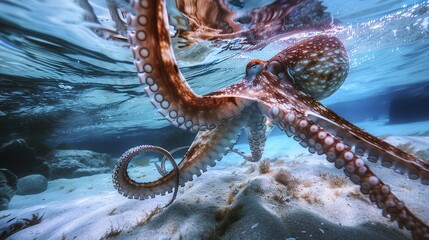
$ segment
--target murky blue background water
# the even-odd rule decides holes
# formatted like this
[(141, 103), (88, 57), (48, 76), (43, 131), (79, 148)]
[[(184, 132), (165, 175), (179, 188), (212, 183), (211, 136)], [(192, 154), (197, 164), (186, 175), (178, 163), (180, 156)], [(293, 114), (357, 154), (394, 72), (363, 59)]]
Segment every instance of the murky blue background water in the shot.
[[(39, 0), (18, 1), (14, 0), (1, 0), (0, 5), (0, 143), (17, 138), (23, 138), (32, 143), (44, 143), (54, 147), (62, 142), (76, 148), (92, 149), (116, 155), (128, 148), (137, 144), (172, 141), (177, 138), (176, 132), (172, 135), (167, 121), (153, 108), (138, 81), (127, 42), (119, 39), (106, 38), (103, 33), (118, 30), (108, 10), (107, 1)], [(342, 40), (350, 54), (351, 66), (349, 76), (343, 86), (333, 95), (322, 102), (355, 124), (365, 127), (371, 132), (371, 123), (382, 121), (382, 125), (428, 121), (429, 89), (429, 1), (350, 1), (328, 0), (322, 2), (335, 21), (329, 30)], [(234, 39), (229, 42), (200, 41), (191, 48), (175, 49), (181, 70), (192, 88), (199, 94), (204, 94), (232, 84), (242, 78), (246, 64), (253, 58), (267, 59), (291, 43), (315, 33), (315, 29), (301, 30), (295, 34), (286, 33), (265, 41), (261, 46), (244, 45), (233, 48), (228, 47)], [(273, 1), (225, 1), (239, 13), (275, 2)], [(409, 125), (404, 125), (407, 134), (421, 134), (429, 130), (418, 127), (409, 129)], [(395, 109), (399, 108), (400, 121), (392, 122), (392, 101)], [(116, 7), (129, 10), (123, 1), (116, 1)], [(394, 129), (381, 134), (402, 134)], [(170, 5), (169, 14), (175, 13), (176, 9)], [(84, 8), (89, 4), (91, 8)]]

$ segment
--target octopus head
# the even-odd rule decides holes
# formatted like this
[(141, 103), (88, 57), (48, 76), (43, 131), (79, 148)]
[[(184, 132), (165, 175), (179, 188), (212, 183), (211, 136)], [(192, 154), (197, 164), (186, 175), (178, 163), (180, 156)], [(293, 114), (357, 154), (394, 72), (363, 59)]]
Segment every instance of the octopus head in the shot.
[(249, 82), (253, 81), (257, 75), (259, 75), (264, 69), (266, 65), (266, 62), (261, 60), (255, 59), (249, 62), (246, 67), (246, 74), (245, 79)]
[(333, 94), (343, 83), (348, 73), (349, 65), (349, 60), (347, 52), (341, 42), (337, 38), (324, 35), (320, 35), (300, 42), (285, 49), (267, 62), (267, 70), (281, 79), (293, 85), (300, 90), (318, 100), (323, 99)]

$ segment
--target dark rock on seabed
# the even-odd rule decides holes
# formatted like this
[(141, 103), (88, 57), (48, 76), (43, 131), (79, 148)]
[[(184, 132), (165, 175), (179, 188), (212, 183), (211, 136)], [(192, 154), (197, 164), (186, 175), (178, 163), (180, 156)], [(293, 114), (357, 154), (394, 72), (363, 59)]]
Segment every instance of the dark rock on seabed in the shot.
[(49, 166), (45, 161), (45, 159), (36, 156), (33, 148), (29, 147), (24, 139), (17, 139), (6, 143), (0, 146), (0, 168), (5, 168), (12, 172), (19, 178), (29, 175), (34, 174), (40, 174), (49, 179), (50, 170)]
[(76, 178), (84, 176), (88, 176), (96, 174), (109, 173), (113, 167), (114, 162), (109, 154), (95, 152), (87, 150), (55, 150), (46, 156), (50, 164), (52, 171), (51, 179), (66, 178)]
[(0, 169), (0, 210), (4, 210), (8, 209), (8, 205), (11, 199), (15, 194), (17, 189), (17, 177), (10, 171), (6, 169)]

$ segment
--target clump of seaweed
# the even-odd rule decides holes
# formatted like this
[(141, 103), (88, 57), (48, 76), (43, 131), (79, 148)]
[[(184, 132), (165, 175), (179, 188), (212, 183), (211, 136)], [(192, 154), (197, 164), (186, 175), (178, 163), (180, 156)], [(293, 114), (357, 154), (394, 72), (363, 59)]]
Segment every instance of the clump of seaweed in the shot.
[(226, 216), (230, 213), (231, 209), (230, 207), (223, 207), (225, 208), (218, 209), (215, 214), (215, 221), (218, 222), (219, 222), (225, 218), (225, 216)]
[(325, 173), (319, 173), (319, 177), (323, 179), (324, 180), (328, 181), (329, 184), (331, 188), (340, 188), (345, 186), (348, 182), (347, 178), (342, 176), (338, 175), (329, 174), (324, 172)]
[(320, 172), (319, 171), (318, 176), (324, 180), (327, 180), (329, 174), (326, 172)]
[(309, 179), (305, 179), (307, 180), (302, 181), (302, 185), (307, 188), (314, 186), (313, 185), (313, 181)]
[[(37, 212), (36, 214), (32, 214), (32, 218), (31, 219), (25, 218), (16, 220), (16, 222), (7, 227), (7, 228), (0, 233), (0, 239), (5, 239), (10, 236), (17, 232), (22, 230), (28, 227), (41, 223), (43, 219), (43, 214), (40, 216)], [(13, 220), (14, 218), (13, 219), (8, 221), (9, 222)]]
[(278, 172), (277, 173), (275, 176), (275, 180), (280, 183), (286, 186), (287, 186), (291, 183), (290, 182), (294, 181), (294, 178), (291, 173), (284, 170), (282, 170)]
[(267, 159), (264, 160), (259, 163), (259, 173), (261, 174), (265, 174), (269, 172), (270, 170), (270, 161)]
[(289, 194), (290, 194), (295, 197), (297, 196), (299, 181), (296, 177), (294, 177), (291, 173), (284, 170), (280, 170), (274, 177), (276, 181), (282, 184), (287, 187)]
[(309, 191), (305, 193), (300, 195), (301, 198), (304, 199), (307, 203), (312, 204), (320, 203), (321, 201), (321, 200), (313, 191)]
[(265, 193), (265, 191), (263, 187), (259, 184), (255, 184), (253, 185), (252, 186), (252, 190), (253, 190), (257, 193), (261, 194), (261, 195)]
[(341, 196), (342, 192), (338, 190), (337, 189), (334, 193), (335, 197), (337, 197), (337, 198)]
[(112, 216), (116, 214), (116, 212), (117, 208), (113, 208), (108, 214), (108, 216)]
[(250, 180), (246, 180), (242, 182), (237, 184), (237, 186), (240, 190), (241, 189), (248, 185), (249, 181)]
[(277, 202), (282, 204), (282, 203), (286, 202), (287, 199), (285, 199), (287, 198), (279, 194), (275, 194), (273, 195), (272, 196), (273, 200), (277, 201)]
[(109, 230), (110, 231), (108, 231), (102, 236), (100, 240), (103, 240), (116, 237), (120, 235), (125, 229), (125, 227), (124, 226), (120, 227), (113, 228), (115, 227), (111, 226)]
[(215, 228), (212, 232), (206, 239), (214, 240), (215, 239), (221, 239), (224, 235), (225, 237), (225, 232), (236, 222), (240, 220), (243, 216), (243, 205), (239, 204), (239, 205), (232, 207), (226, 207), (219, 209), (218, 210), (215, 215), (215, 220), (217, 224), (215, 224)]
[(162, 208), (158, 206), (156, 206), (150, 213), (146, 215), (146, 217), (139, 220), (137, 222), (135, 226), (143, 226), (149, 222), (154, 216), (160, 212), (161, 212)]
[(228, 193), (227, 198), (227, 204), (229, 205), (233, 203), (231, 202), (233, 202), (236, 195), (238, 194), (239, 190), (236, 188), (233, 189)]

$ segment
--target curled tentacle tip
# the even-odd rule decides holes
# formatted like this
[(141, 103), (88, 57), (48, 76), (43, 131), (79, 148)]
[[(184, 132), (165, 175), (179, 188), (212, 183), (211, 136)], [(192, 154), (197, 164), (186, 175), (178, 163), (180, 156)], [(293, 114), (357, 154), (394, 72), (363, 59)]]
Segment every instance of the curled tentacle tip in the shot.
[(160, 175), (165, 176), (166, 176), (168, 172), (167, 172), (165, 168), (162, 168), (159, 164), (155, 163), (154, 164), (157, 170), (160, 174)]
[[(137, 155), (142, 152), (149, 151), (153, 151), (158, 152), (164, 155), (171, 163), (173, 167), (174, 175), (174, 190), (173, 195), (171, 199), (165, 207), (171, 205), (174, 201), (177, 195), (179, 184), (180, 177), (179, 174), (179, 169), (175, 161), (170, 152), (163, 148), (157, 146), (147, 145), (142, 145), (130, 149), (125, 152), (118, 161), (115, 166), (114, 171), (112, 178), (115, 186), (119, 193), (130, 198), (143, 200), (149, 197), (155, 197), (156, 194), (157, 193), (151, 190), (147, 190), (146, 183), (141, 183), (137, 182), (130, 178), (127, 171), (128, 166), (132, 159)], [(163, 173), (166, 172), (165, 167), (156, 164), (159, 173), (164, 176)], [(162, 190), (163, 185), (159, 185), (158, 188)]]

